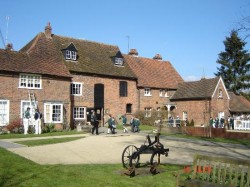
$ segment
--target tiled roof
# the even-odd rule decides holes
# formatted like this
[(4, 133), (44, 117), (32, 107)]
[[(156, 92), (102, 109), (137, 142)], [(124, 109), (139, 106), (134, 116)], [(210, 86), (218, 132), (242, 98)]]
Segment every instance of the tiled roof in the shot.
[(180, 84), (179, 83), (177, 90), (173, 96), (172, 95), (171, 101), (178, 100), (200, 99), (211, 98), (214, 92), (220, 78), (221, 77), (214, 77), (216, 78), (208, 79), (202, 78), (202, 79), (198, 81), (188, 82), (184, 82)]
[(174, 68), (171, 64), (171, 63), (167, 61), (163, 61), (152, 59), (146, 58), (130, 55), (123, 55), (125, 58), (125, 62), (129, 64), (130, 67), (134, 72), (138, 78), (138, 86), (140, 87), (159, 88), (163, 88), (176, 89), (178, 84), (179, 83), (184, 82), (182, 78)]
[(231, 112), (239, 112), (237, 113), (246, 112), (250, 112), (250, 101), (249, 101), (244, 97), (240, 95), (236, 95), (232, 92), (229, 92), (230, 98), (229, 107)]
[[(132, 79), (136, 79), (136, 77), (126, 63), (121, 67), (114, 65), (113, 58), (116, 54), (120, 52), (118, 47), (95, 42), (93, 42), (81, 39), (77, 39), (55, 35), (52, 35), (52, 39), (46, 38), (45, 34), (41, 32), (39, 40), (34, 40), (25, 46), (21, 51), (26, 51), (31, 54), (34, 51), (33, 46), (37, 46), (35, 47), (42, 50), (38, 53), (43, 55), (41, 57), (45, 56), (44, 61), (47, 58), (56, 60), (57, 62), (65, 65), (70, 72), (83, 74), (89, 74), (102, 75), (114, 77), (120, 77)], [(65, 60), (62, 50), (66, 49), (71, 43), (76, 47), (78, 56), (77, 61), (73, 61)]]

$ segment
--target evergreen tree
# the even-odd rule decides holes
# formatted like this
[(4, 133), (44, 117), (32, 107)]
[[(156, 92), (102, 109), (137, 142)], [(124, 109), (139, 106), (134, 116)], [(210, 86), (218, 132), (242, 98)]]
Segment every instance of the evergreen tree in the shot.
[(234, 92), (235, 93), (239, 93), (243, 90), (246, 89), (250, 89), (250, 53), (246, 52), (248, 51), (243, 49), (245, 48), (246, 42), (242, 41), (238, 36), (238, 34), (234, 29), (231, 33), (230, 37), (226, 37), (226, 40), (223, 42), (225, 46), (225, 51), (220, 53), (218, 58), (217, 63), (221, 65), (220, 67), (217, 67), (218, 72), (214, 74), (217, 76), (221, 76), (224, 81), (225, 85), (227, 89)]

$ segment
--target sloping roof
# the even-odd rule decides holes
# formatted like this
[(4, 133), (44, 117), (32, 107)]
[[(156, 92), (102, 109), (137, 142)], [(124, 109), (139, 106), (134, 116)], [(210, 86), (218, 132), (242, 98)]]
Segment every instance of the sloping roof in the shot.
[(69, 72), (66, 68), (65, 66), (50, 58), (44, 58), (45, 51), (42, 53), (35, 53), (29, 54), (22, 52), (12, 51), (10, 50), (0, 49), (0, 71), (14, 72), (23, 73), (28, 73), (41, 74), (52, 75), (56, 76), (69, 77), (71, 76)]
[[(40, 37), (38, 41), (34, 40), (21, 49), (21, 51), (25, 51), (31, 54), (36, 50), (33, 46), (37, 46), (35, 47), (42, 50), (39, 51), (47, 58), (52, 58), (56, 59), (58, 63), (64, 64), (70, 72), (76, 73), (80, 73), (90, 74), (111, 76), (116, 77), (120, 77), (132, 79), (136, 79), (136, 77), (129, 67), (125, 62), (123, 66), (115, 66), (113, 61), (113, 57), (115, 57), (120, 51), (118, 47), (116, 46), (79, 39), (75, 39), (73, 38), (55, 35), (53, 34), (51, 39), (46, 38), (45, 33), (39, 33)], [(66, 49), (70, 45), (74, 45), (77, 50), (77, 54), (78, 56), (77, 61), (73, 61), (65, 60), (62, 50)]]
[(173, 96), (172, 95), (171, 101), (178, 100), (200, 99), (211, 98), (220, 79), (220, 77), (217, 77), (209, 79), (202, 78), (202, 79), (198, 81), (188, 82), (184, 82), (179, 84), (177, 90)]
[(130, 55), (124, 55), (126, 54), (122, 55), (125, 57), (125, 62), (129, 64), (130, 67), (134, 72), (138, 78), (138, 86), (140, 87), (159, 88), (163, 88), (176, 89), (178, 84), (179, 83), (184, 82), (182, 78), (171, 64), (171, 63), (167, 61), (163, 61), (152, 59), (146, 58)]
[(250, 101), (249, 101), (244, 97), (240, 95), (236, 95), (232, 92), (229, 92), (230, 98), (231, 98), (229, 104), (229, 108), (230, 112), (234, 112), (241, 113), (248, 112), (249, 114), (250, 110)]

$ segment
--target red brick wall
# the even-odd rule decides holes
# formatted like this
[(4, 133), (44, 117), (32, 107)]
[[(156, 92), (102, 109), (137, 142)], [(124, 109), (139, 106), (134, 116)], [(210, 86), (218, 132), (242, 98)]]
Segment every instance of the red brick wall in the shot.
[[(79, 82), (83, 83), (83, 95), (81, 96), (74, 96), (74, 105), (87, 107), (92, 108), (94, 107), (94, 85), (97, 84), (103, 84), (104, 86), (104, 110), (107, 111), (114, 116), (116, 116), (119, 114), (125, 114), (126, 112), (126, 104), (132, 104), (132, 113), (134, 113), (138, 108), (138, 104), (137, 99), (138, 97), (137, 92), (136, 81), (132, 80), (128, 80), (105, 78), (101, 77), (83, 76), (75, 75), (73, 78), (73, 82)], [(119, 95), (120, 81), (127, 81), (128, 95), (127, 97), (120, 97)]]
[(35, 93), (36, 99), (38, 102), (38, 108), (43, 114), (44, 110), (44, 102), (53, 101), (57, 101), (63, 102), (64, 107), (66, 112), (66, 117), (69, 124), (70, 122), (70, 114), (71, 116), (70, 107), (70, 96), (69, 92), (70, 88), (70, 79), (63, 79), (52, 77), (54, 78), (44, 77), (42, 75), (42, 89), (38, 89), (30, 90), (32, 89), (19, 88), (19, 74), (14, 74), (10, 75), (0, 75), (0, 99), (6, 99), (10, 101), (10, 121), (16, 118), (20, 118), (21, 108), (21, 100), (29, 100), (29, 94), (28, 96), (29, 91)]

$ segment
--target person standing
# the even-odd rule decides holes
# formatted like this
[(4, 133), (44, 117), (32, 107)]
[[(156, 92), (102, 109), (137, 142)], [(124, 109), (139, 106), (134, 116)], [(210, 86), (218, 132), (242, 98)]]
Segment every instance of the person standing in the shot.
[(28, 132), (29, 125), (31, 116), (30, 113), (30, 107), (27, 107), (27, 108), (24, 114), (23, 124), (24, 126), (24, 134), (26, 135)]
[(35, 118), (35, 134), (41, 134), (41, 121), (42, 115), (37, 108), (35, 111), (34, 120)]
[(126, 133), (128, 133), (128, 128), (127, 130), (126, 125), (127, 121), (126, 114), (125, 114), (121, 116), (123, 128), (123, 132)]
[(93, 109), (91, 116), (91, 121), (92, 129), (92, 133), (93, 135), (95, 130), (96, 131), (96, 135), (100, 134), (98, 132), (99, 121), (98, 123), (98, 121), (94, 110)]

